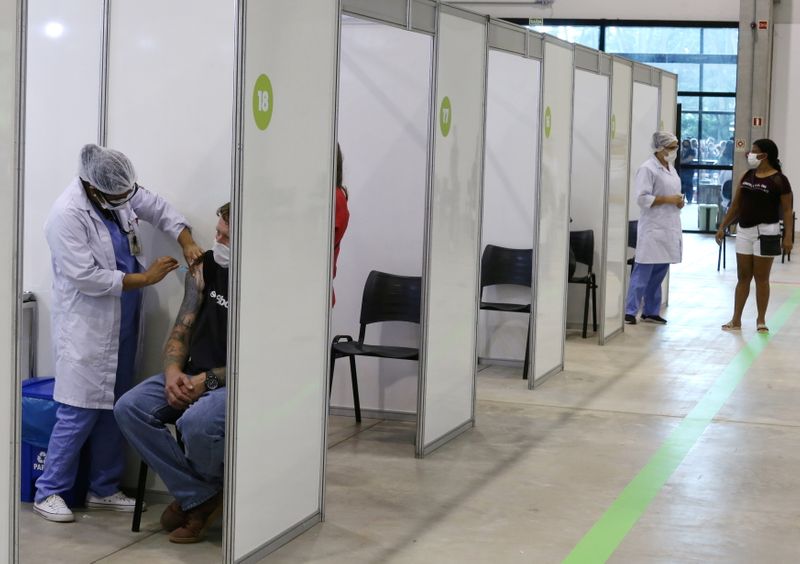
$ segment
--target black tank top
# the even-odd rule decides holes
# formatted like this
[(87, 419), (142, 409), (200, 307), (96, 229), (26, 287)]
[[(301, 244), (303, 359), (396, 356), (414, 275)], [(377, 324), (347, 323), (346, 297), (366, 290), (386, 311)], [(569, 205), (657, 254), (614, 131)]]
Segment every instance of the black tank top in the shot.
[(214, 260), (212, 251), (207, 251), (203, 258), (203, 273), (205, 284), (203, 292), (203, 302), (193, 327), (189, 351), (189, 357), (184, 371), (190, 375), (198, 374), (210, 369), (227, 366), (227, 327), (229, 302), (228, 297), (228, 279), (229, 269), (220, 267)]

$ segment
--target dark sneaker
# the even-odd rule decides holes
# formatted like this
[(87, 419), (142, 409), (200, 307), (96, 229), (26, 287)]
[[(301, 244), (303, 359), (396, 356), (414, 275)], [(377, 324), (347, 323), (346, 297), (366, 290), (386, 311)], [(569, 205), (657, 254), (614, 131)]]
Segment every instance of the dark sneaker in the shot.
[(180, 505), (177, 500), (173, 500), (165, 509), (162, 514), (160, 520), (160, 524), (164, 530), (171, 533), (173, 531), (183, 526), (186, 522), (187, 514), (182, 510)]
[(647, 315), (642, 315), (641, 317), (642, 321), (647, 322), (658, 324), (662, 325), (667, 324), (667, 320), (658, 315), (649, 316)]
[(626, 314), (625, 317), (625, 323), (633, 325), (637, 324), (637, 320), (635, 315)]

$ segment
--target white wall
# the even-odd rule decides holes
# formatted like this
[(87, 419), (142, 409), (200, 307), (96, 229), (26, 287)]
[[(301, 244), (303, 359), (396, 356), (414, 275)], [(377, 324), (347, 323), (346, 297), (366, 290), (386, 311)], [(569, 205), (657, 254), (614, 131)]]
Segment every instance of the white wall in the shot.
[(102, 12), (102, 0), (77, 0), (70, 2), (55, 0), (30, 0), (28, 4), (27, 73), (26, 79), (25, 186), (24, 249), (23, 286), (26, 291), (33, 291), (37, 297), (39, 312), (37, 373), (41, 376), (53, 376), (53, 360), (50, 333), (51, 274), (50, 253), (44, 234), (44, 223), (53, 203), (77, 173), (79, 149), (85, 144), (97, 142), (99, 113)]
[(558, 0), (549, 6), (537, 6), (532, 3), (521, 3), (517, 5), (501, 0), (454, 2), (479, 13), (487, 13), (496, 17), (506, 17), (560, 19), (602, 19), (613, 20), (617, 19), (638, 20), (674, 20), (683, 21), (689, 19), (697, 21), (737, 21), (739, 13), (739, 2), (735, 0), (709, 0), (705, 2), (695, 2), (691, 0), (677, 0), (667, 3), (645, 2), (638, 0), (613, 0), (606, 2), (581, 2)]
[(634, 180), (637, 170), (653, 152), (651, 146), (652, 135), (657, 129), (660, 120), (659, 89), (653, 86), (635, 82), (633, 87), (631, 143), (629, 220), (638, 220), (641, 214), (637, 201)]
[[(422, 266), (427, 172), (432, 40), (430, 36), (401, 30), (393, 27), (347, 18), (342, 27), (339, 96), (338, 135), (344, 158), (344, 182), (349, 192), (350, 222), (341, 247), (334, 286), (337, 302), (332, 314), (333, 334), (349, 334), (357, 339), (363, 287), (369, 272), (375, 270), (400, 275), (421, 276)], [(414, 413), (417, 409), (418, 362), (361, 357), (357, 359), (359, 379), (359, 394), (362, 409)], [(367, 331), (367, 343), (420, 347), (420, 326), (406, 323), (371, 324)], [(337, 361), (331, 406), (353, 406), (348, 361)]]
[[(800, 129), (800, 108), (797, 103), (797, 93), (800, 89), (800, 66), (798, 58), (800, 53), (800, 22), (775, 24), (774, 33), (772, 85), (769, 131), (769, 135), (778, 145), (786, 174), (796, 185), (800, 185), (800, 168), (794, 156), (800, 154), (800, 138), (797, 134)], [(800, 198), (795, 197), (795, 210), (800, 210)]]
[[(603, 247), (603, 229), (605, 220), (607, 171), (608, 167), (607, 154), (610, 93), (610, 77), (576, 69), (575, 73), (571, 186), (570, 199), (570, 231), (594, 230), (594, 258), (593, 269), (599, 281), (605, 255)], [(577, 284), (568, 284), (567, 325), (572, 328), (582, 327), (585, 298), (585, 286)], [(582, 276), (587, 272), (585, 264), (577, 264), (575, 276)], [(587, 336), (592, 332), (592, 307), (590, 303)], [(598, 317), (598, 327), (601, 323), (599, 304), (594, 304)], [(597, 301), (603, 300), (603, 287), (597, 291)]]
[[(16, 269), (8, 267), (14, 263), (17, 240), (16, 208), (13, 204), (0, 207), (0, 227), (1, 231), (0, 260), (6, 266), (0, 279), (0, 291), (6, 298), (0, 307), (0, 367), (5, 373), (4, 383), (0, 388), (0, 404), (3, 414), (0, 418), (0, 456), (4, 462), (0, 467), (0, 521), (0, 559), (10, 562), (14, 553), (14, 539), (11, 527), (17, 489), (13, 463), (16, 459), (15, 452), (18, 446), (14, 419), (17, 415), (16, 378), (7, 376), (15, 374), (16, 328), (17, 291)], [(16, 78), (18, 45), (17, 40), (17, 7), (15, 2), (2, 2), (0, 6), (0, 194), (5, 202), (12, 204), (16, 202), (16, 182), (18, 145), (15, 126), (17, 113)]]
[[(539, 132), (541, 62), (493, 50), (489, 52), (485, 178), (483, 205), (482, 252), (486, 245), (491, 244), (512, 248), (532, 248), (534, 239), (534, 219), (537, 183)], [(508, 313), (481, 311), (479, 317), (479, 356), (486, 359), (524, 360), (529, 316), (518, 313)], [(484, 289), (483, 300), (519, 303), (530, 303), (532, 296), (531, 290), (516, 286), (491, 286)]]
[[(216, 221), (215, 209), (230, 200), (234, 41), (234, 4), (180, 0), (164, 4), (155, 0), (139, 0), (135, 2), (117, 2), (111, 11), (108, 107), (108, 146), (127, 153), (136, 168), (140, 184), (163, 196), (190, 220), (196, 240), (204, 249), (212, 248)], [(140, 379), (161, 371), (163, 345), (172, 326), (183, 295), (183, 274), (176, 272), (145, 292), (145, 313), (144, 356), (140, 365)], [(142, 233), (148, 257), (171, 255), (184, 262), (179, 245), (169, 237), (147, 226)]]

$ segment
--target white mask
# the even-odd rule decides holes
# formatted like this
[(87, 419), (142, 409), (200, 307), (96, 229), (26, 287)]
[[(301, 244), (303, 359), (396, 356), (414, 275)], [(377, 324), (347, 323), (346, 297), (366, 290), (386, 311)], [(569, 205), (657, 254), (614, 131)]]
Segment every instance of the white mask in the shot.
[(752, 169), (757, 168), (760, 164), (761, 161), (758, 159), (758, 155), (754, 153), (749, 153), (747, 154), (747, 158), (748, 166)]
[(220, 267), (225, 268), (229, 268), (230, 262), (230, 250), (229, 246), (223, 244), (216, 241), (213, 246), (213, 256), (215, 261)]
[(665, 155), (665, 159), (669, 164), (673, 164), (676, 160), (677, 156), (677, 149), (675, 150), (667, 151)]

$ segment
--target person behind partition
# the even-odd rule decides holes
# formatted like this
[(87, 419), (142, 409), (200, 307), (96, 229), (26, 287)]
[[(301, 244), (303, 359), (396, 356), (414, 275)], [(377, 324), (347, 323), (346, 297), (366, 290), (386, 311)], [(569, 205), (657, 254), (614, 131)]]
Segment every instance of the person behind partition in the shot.
[[(756, 324), (758, 333), (769, 333), (766, 316), (770, 294), (769, 279), (774, 256), (781, 254), (781, 250), (788, 254), (792, 251), (793, 215), (793, 198), (791, 186), (787, 177), (783, 174), (777, 145), (771, 139), (761, 139), (754, 142), (747, 158), (750, 170), (741, 179), (731, 205), (716, 234), (717, 243), (723, 244), (725, 229), (732, 224), (738, 222), (736, 237), (737, 276), (738, 280), (735, 291), (733, 316), (730, 321), (721, 326), (724, 331), (737, 331), (741, 329), (743, 309), (749, 296), (751, 281), (755, 278), (757, 315)], [(784, 235), (780, 241), (780, 219), (784, 220)]]
[[(123, 433), (142, 458), (161, 478), (175, 499), (164, 510), (160, 521), (171, 542), (185, 544), (203, 541), (208, 529), (222, 513), (223, 468), (225, 447), (227, 335), (230, 250), (229, 235), (230, 205), (226, 204), (217, 210), (218, 217), (214, 247), (203, 255), (201, 265), (186, 274), (184, 297), (173, 328), (164, 349), (163, 372), (137, 385), (117, 402), (113, 412)], [(175, 423), (182, 438), (180, 444), (165, 425)]]
[(684, 199), (681, 190), (681, 180), (673, 165), (677, 156), (678, 140), (671, 132), (658, 131), (653, 134), (651, 147), (654, 152), (638, 169), (634, 183), (641, 214), (638, 224), (637, 244), (633, 269), (626, 304), (625, 323), (636, 324), (638, 311), (642, 308), (641, 321), (663, 324), (668, 323), (661, 315), (661, 285), (668, 272), (670, 264), (682, 262), (682, 231), (680, 211), (684, 206)]
[[(335, 196), (335, 213), (334, 236), (334, 247), (333, 278), (335, 278), (337, 269), (337, 263), (340, 250), (340, 244), (348, 227), (350, 215), (348, 204), (349, 194), (343, 183), (343, 157), (341, 149), (337, 142), (337, 156), (336, 173)], [(333, 295), (333, 305), (335, 305), (336, 299), (334, 290)]]
[(684, 139), (681, 145), (680, 158), (681, 168), (679, 174), (681, 181), (681, 190), (685, 197), (688, 204), (692, 203), (694, 188), (694, 178), (695, 170), (686, 166), (697, 160), (697, 152), (693, 148), (689, 139)]
[(80, 171), (55, 203), (45, 224), (46, 237), (51, 253), (52, 276), (52, 338), (55, 356), (55, 382), (54, 399), (59, 403), (56, 422), (51, 435), (43, 474), (37, 481), (34, 511), (49, 521), (70, 523), (75, 517), (61, 495), (74, 487), (81, 450), (87, 444), (91, 451), (90, 480), (86, 503), (89, 508), (132, 511), (135, 502), (120, 491), (119, 484), (125, 466), (124, 442), (111, 411), (115, 401), (132, 386), (135, 362), (140, 341), (141, 289), (159, 282), (178, 266), (178, 261), (168, 256), (159, 257), (147, 267), (140, 232), (140, 221), (147, 221), (178, 241), (189, 265), (203, 255), (194, 241), (187, 220), (162, 198), (137, 184), (133, 164), (122, 152), (87, 144), (80, 150)]

